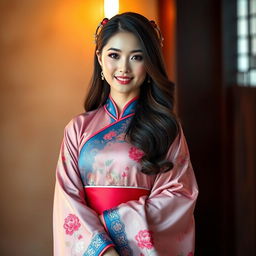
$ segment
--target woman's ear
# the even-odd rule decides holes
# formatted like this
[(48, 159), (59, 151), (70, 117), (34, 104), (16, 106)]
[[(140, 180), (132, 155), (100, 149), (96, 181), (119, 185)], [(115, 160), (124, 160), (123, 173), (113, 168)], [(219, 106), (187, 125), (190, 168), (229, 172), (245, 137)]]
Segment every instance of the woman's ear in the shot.
[(98, 50), (97, 49), (96, 53), (98, 60), (99, 63), (102, 68), (102, 56), (100, 51)]

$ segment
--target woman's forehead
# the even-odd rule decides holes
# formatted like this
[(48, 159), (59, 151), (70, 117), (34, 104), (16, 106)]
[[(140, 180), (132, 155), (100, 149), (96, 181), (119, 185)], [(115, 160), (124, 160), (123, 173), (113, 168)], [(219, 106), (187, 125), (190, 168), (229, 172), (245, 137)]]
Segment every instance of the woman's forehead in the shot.
[(138, 51), (142, 51), (140, 42), (139, 40), (133, 33), (129, 32), (118, 32), (109, 39), (107, 43), (104, 47), (103, 50), (108, 51), (108, 50), (112, 50), (114, 49), (118, 51), (125, 51), (129, 52), (134, 51), (132, 52)]

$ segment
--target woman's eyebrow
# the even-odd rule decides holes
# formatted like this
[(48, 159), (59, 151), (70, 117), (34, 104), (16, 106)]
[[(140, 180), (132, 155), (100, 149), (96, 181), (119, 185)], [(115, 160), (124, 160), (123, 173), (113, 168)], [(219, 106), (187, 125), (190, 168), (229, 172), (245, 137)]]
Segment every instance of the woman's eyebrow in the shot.
[[(112, 50), (116, 51), (121, 52), (121, 50), (116, 48), (110, 48), (106, 51)], [(129, 52), (131, 53), (138, 52), (142, 52), (142, 50), (140, 49), (136, 49), (138, 50), (133, 50)]]

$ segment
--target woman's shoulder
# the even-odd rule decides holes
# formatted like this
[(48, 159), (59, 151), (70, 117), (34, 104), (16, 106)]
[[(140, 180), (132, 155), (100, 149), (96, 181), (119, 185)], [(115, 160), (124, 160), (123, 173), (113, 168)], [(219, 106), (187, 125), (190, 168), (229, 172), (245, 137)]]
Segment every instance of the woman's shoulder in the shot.
[(65, 127), (65, 131), (70, 132), (74, 132), (79, 133), (81, 134), (88, 124), (98, 112), (100, 110), (99, 108), (94, 110), (84, 112), (76, 115), (67, 123)]

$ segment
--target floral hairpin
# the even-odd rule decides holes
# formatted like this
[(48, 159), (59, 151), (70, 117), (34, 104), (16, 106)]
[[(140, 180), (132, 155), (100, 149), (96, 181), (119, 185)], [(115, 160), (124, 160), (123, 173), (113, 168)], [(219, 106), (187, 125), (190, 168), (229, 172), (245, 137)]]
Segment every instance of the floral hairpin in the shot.
[(94, 35), (95, 37), (95, 44), (97, 42), (98, 36), (98, 30), (104, 26), (104, 25), (108, 23), (109, 19), (107, 18), (103, 18), (103, 19), (99, 24)]
[[(160, 43), (163, 48), (163, 42), (164, 38), (163, 37), (160, 30), (154, 20), (150, 20), (150, 22), (154, 29), (157, 31)], [(109, 19), (107, 18), (103, 18), (103, 19), (99, 24), (94, 35), (95, 39), (95, 44), (97, 41), (98, 37), (98, 33), (99, 29), (103, 29), (101, 28), (108, 23)]]
[(154, 20), (150, 20), (150, 22), (154, 29), (157, 31), (159, 39), (161, 46), (162, 48), (163, 46), (163, 41), (164, 39), (162, 35), (160, 30)]

